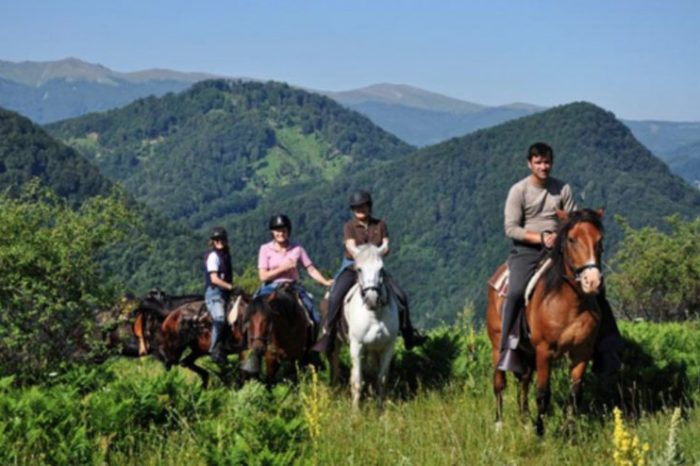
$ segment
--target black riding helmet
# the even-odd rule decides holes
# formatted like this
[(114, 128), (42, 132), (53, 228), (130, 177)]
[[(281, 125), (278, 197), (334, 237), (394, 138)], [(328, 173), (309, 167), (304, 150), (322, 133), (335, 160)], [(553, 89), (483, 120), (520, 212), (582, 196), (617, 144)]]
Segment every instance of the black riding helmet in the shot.
[(371, 209), (372, 205), (372, 199), (370, 193), (366, 191), (362, 190), (358, 190), (351, 194), (349, 201), (350, 208), (355, 208), (367, 204)]
[(286, 215), (282, 214), (278, 214), (272, 216), (269, 221), (269, 229), (272, 230), (282, 228), (287, 228), (288, 232), (291, 233), (292, 227), (291, 221)]
[(225, 228), (220, 226), (217, 226), (212, 229), (209, 237), (211, 240), (218, 239), (227, 240), (227, 232)]

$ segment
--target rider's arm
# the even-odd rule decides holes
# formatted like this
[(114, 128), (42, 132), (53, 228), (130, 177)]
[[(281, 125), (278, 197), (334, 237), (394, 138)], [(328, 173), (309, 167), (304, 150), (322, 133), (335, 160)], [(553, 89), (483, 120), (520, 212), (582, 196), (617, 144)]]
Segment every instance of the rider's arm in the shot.
[(309, 275), (313, 279), (320, 284), (324, 286), (329, 287), (333, 285), (333, 280), (327, 278), (312, 264), (306, 268)]
[(504, 211), (504, 228), (506, 236), (511, 239), (522, 242), (535, 245), (543, 244), (544, 235), (538, 232), (527, 230), (523, 227), (524, 221), (523, 215), (524, 200), (520, 185), (516, 183), (509, 191), (506, 201)]
[(207, 271), (209, 275), (210, 281), (213, 285), (226, 290), (231, 290), (233, 287), (233, 285), (225, 281), (218, 276), (218, 272), (220, 264), (218, 256), (212, 251), (207, 258), (206, 265)]
[(226, 290), (232, 290), (234, 285), (225, 281), (220, 278), (219, 277), (217, 272), (210, 272), (209, 274), (210, 280), (212, 284)]
[(566, 183), (562, 189), (561, 201), (562, 205), (562, 209), (567, 212), (570, 213), (578, 209), (570, 186)]

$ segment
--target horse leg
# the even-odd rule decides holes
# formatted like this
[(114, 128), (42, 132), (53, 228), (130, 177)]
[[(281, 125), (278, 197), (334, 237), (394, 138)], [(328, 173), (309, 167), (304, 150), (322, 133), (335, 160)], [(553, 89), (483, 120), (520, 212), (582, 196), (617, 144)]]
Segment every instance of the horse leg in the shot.
[(587, 360), (583, 360), (578, 362), (572, 362), (570, 370), (571, 390), (571, 394), (567, 411), (567, 427), (570, 435), (575, 436), (575, 418), (578, 414), (581, 408), (583, 389), (583, 377), (587, 364)]
[(196, 373), (200, 378), (202, 383), (203, 388), (208, 388), (209, 375), (208, 371), (201, 367), (196, 365), (195, 362), (203, 354), (193, 348), (192, 347), (192, 352), (183, 360), (181, 361), (180, 365), (187, 368), (192, 371)]
[(266, 378), (266, 384), (268, 388), (271, 388), (274, 384), (277, 370), (279, 366), (277, 358), (269, 350), (265, 354)]
[(376, 384), (377, 388), (377, 408), (382, 410), (386, 387), (387, 377), (390, 365), (394, 352), (394, 347), (391, 343), (380, 356), (379, 363), (379, 367)]
[(544, 418), (549, 409), (551, 395), (550, 386), (551, 355), (547, 344), (538, 346), (536, 350), (537, 392), (536, 398), (537, 404), (536, 432), (538, 436), (544, 435)]
[(350, 354), (352, 363), (351, 376), (351, 382), (352, 404), (354, 410), (358, 410), (360, 400), (362, 384), (362, 376), (361, 357), (362, 347), (360, 343), (353, 340), (350, 341)]
[(494, 368), (493, 379), (493, 388), (496, 401), (496, 429), (499, 430), (502, 428), (503, 402), (503, 392), (506, 386), (506, 379), (505, 372), (496, 368), (500, 353), (497, 346), (493, 346), (492, 351), (492, 364)]
[(518, 404), (520, 413), (522, 419), (525, 420), (529, 417), (529, 409), (528, 396), (529, 388), (532, 378), (532, 369), (528, 368), (525, 373), (519, 376)]
[(340, 384), (340, 346), (339, 342), (337, 342), (330, 356), (331, 384), (336, 387)]

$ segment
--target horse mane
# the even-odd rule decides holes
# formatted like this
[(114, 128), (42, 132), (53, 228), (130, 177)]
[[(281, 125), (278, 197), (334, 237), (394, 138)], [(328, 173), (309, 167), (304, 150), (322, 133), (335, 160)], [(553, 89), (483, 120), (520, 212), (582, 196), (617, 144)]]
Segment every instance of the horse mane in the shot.
[[(244, 323), (248, 322), (253, 314), (260, 312), (265, 318), (270, 319), (282, 313), (289, 315), (289, 312), (283, 312), (287, 309), (281, 309), (277, 306), (272, 306), (268, 300), (269, 296), (258, 296), (253, 299), (247, 307), (244, 318)], [(275, 301), (283, 301), (288, 302), (292, 306), (298, 306), (296, 300), (291, 291), (287, 289), (288, 288), (283, 286), (273, 292), (276, 293)]]
[(546, 272), (544, 278), (545, 287), (544, 291), (545, 295), (557, 290), (561, 288), (565, 281), (565, 257), (564, 253), (566, 246), (565, 242), (569, 232), (577, 223), (586, 222), (593, 224), (596, 228), (602, 232), (604, 231), (601, 219), (599, 215), (595, 210), (586, 208), (571, 213), (567, 221), (560, 225), (555, 242), (552, 249), (547, 256), (552, 260), (552, 265)]

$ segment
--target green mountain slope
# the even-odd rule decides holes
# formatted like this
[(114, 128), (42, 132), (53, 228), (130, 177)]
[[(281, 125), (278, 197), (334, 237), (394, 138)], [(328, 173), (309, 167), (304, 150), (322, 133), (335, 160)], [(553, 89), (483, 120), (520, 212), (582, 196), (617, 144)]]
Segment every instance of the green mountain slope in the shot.
[(382, 164), (411, 152), (413, 148), (373, 125), (367, 118), (343, 108), (328, 98), (292, 88), (285, 84), (217, 80), (198, 83), (185, 93), (142, 99), (120, 109), (48, 125), (50, 132), (74, 147), (95, 163), (106, 176), (119, 181), (139, 200), (174, 219), (183, 220), (193, 227), (200, 227), (223, 216), (242, 213), (254, 208), (260, 200), (282, 190), (288, 195), (323, 181), (332, 181), (341, 173), (354, 171), (362, 167)]
[[(0, 188), (12, 195), (16, 195), (20, 187), (33, 178), (37, 178), (61, 197), (67, 199), (76, 206), (88, 198), (99, 195), (108, 195), (114, 187), (112, 182), (102, 176), (96, 168), (71, 148), (54, 139), (31, 121), (15, 113), (0, 108)], [(199, 250), (204, 244), (204, 239), (164, 218), (130, 199), (130, 204), (143, 223), (143, 232), (134, 231), (134, 237), (124, 244), (115, 245), (103, 260), (104, 267), (134, 291), (141, 292), (157, 284), (171, 291), (190, 289), (191, 284), (199, 282)]]
[(667, 161), (672, 171), (677, 174), (696, 187), (700, 188), (700, 140), (680, 147), (676, 149), (668, 154)]
[(540, 140), (548, 141), (555, 148), (555, 175), (571, 184), (581, 207), (606, 207), (607, 257), (611, 256), (622, 234), (612, 219), (616, 213), (628, 218), (632, 225), (663, 225), (662, 218), (674, 212), (690, 217), (700, 215), (700, 193), (669, 172), (668, 167), (634, 139), (629, 130), (610, 113), (588, 103), (575, 103), (553, 109), (424, 149), (378, 169), (347, 175), (342, 182), (320, 187), (296, 196), (264, 203), (255, 211), (233, 219), (237, 260), (247, 260), (255, 255), (258, 244), (268, 238), (264, 225), (265, 218), (273, 211), (287, 211), (295, 223), (294, 234), (307, 248), (319, 267), (330, 269), (337, 266), (341, 251), (342, 224), (350, 215), (345, 203), (349, 192), (359, 187), (370, 188), (375, 198), (376, 214), (388, 220), (393, 251), (386, 265), (407, 290), (420, 322), (431, 324), (444, 320), (452, 321), (467, 301), (477, 303), (479, 313), (483, 312), (486, 278), (508, 254), (509, 246), (503, 235), (503, 207), (508, 188), (516, 181), (528, 175), (524, 153), (531, 143)]

